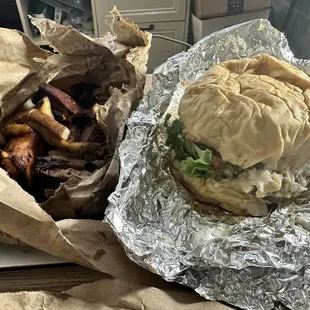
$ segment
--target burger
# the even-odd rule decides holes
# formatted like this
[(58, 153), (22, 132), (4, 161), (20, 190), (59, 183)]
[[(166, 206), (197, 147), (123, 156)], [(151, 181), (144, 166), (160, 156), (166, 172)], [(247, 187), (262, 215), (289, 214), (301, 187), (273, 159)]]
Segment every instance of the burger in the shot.
[(310, 126), (309, 117), (310, 95), (310, 78), (294, 66), (266, 54), (260, 54), (255, 57), (226, 61), (211, 68), (192, 84), (187, 86), (181, 99), (176, 117), (166, 114), (167, 142), (171, 150), (170, 162), (172, 174), (198, 201), (210, 204), (215, 204), (236, 215), (266, 216), (270, 210), (270, 206), (276, 203), (302, 202), (308, 199), (308, 188), (310, 181)]

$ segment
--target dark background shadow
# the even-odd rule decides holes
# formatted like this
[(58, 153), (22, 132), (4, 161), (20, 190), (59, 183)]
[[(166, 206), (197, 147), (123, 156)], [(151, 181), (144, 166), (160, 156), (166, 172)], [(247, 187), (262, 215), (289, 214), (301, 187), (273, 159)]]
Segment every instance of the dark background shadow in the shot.
[(16, 2), (11, 0), (0, 0), (0, 27), (4, 28), (17, 29), (21, 31), (23, 30), (22, 27), (16, 4)]

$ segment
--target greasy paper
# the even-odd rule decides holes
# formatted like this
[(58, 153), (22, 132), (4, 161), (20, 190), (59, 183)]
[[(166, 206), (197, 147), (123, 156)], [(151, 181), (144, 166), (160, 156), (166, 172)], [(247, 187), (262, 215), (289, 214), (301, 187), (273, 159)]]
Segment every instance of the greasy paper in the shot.
[[(110, 274), (114, 279), (105, 279), (89, 284), (83, 284), (62, 293), (42, 292), (24, 292), (0, 294), (0, 302), (2, 309), (27, 310), (37, 310), (41, 309), (50, 310), (61, 310), (67, 309), (82, 310), (86, 309), (93, 310), (135, 310), (139, 309), (152, 310), (181, 310), (185, 309), (198, 310), (228, 310), (232, 308), (219, 303), (206, 301), (197, 294), (190, 290), (176, 284), (166, 282), (160, 277), (147, 271), (130, 261), (108, 225), (98, 221), (84, 220), (81, 226), (80, 220), (65, 220), (58, 223), (68, 240), (77, 245), (81, 252), (86, 252), (97, 260), (97, 268)], [(88, 229), (89, 233), (85, 235), (85, 229)]]
[[(136, 106), (143, 93), (144, 77), (150, 40), (147, 34), (143, 33), (145, 39), (146, 45), (140, 47), (132, 48), (128, 54), (124, 55), (124, 59), (130, 63), (125, 64), (130, 81), (129, 85), (124, 86), (126, 90), (122, 90), (115, 88), (111, 90), (111, 96), (104, 106), (95, 105), (94, 109), (97, 120), (102, 127), (107, 137), (107, 144), (110, 154), (114, 154), (112, 160), (101, 169), (94, 173), (90, 178), (84, 179), (75, 177), (60, 185), (60, 187), (56, 190), (55, 195), (42, 204), (43, 209), (53, 216), (61, 218), (87, 218), (103, 215), (104, 210), (107, 205), (107, 198), (116, 186), (118, 180), (119, 170), (118, 158), (115, 152), (123, 137), (125, 128), (125, 122), (131, 112)], [(98, 83), (110, 78), (116, 72), (117, 60), (105, 46), (103, 37), (98, 43), (96, 39), (89, 39), (85, 36), (73, 28), (69, 31), (67, 27), (48, 20), (38, 20), (34, 23), (37, 25), (44, 37), (56, 51), (64, 55), (70, 55), (70, 59), (84, 55), (90, 64), (94, 63), (96, 68), (91, 68), (87, 74), (86, 80)], [(118, 38), (119, 32), (115, 31), (116, 38), (114, 41), (120, 42), (127, 45), (131, 42), (124, 42)], [(114, 20), (116, 15), (119, 16), (118, 10), (112, 12)], [(135, 42), (135, 35), (139, 37), (143, 34), (137, 32), (132, 37)], [(120, 30), (121, 34), (126, 32), (126, 25)], [(62, 81), (65, 75), (61, 73)]]
[(129, 19), (123, 18), (119, 13), (115, 7), (114, 7), (112, 11), (112, 16), (113, 18), (111, 26), (114, 32), (119, 33), (118, 39), (126, 45), (129, 46), (133, 47), (140, 46), (144, 46), (148, 45), (149, 38), (148, 37), (145, 32), (141, 31), (138, 26)]
[[(88, 267), (96, 268), (62, 233), (50, 216), (44, 211), (42, 207), (54, 216), (75, 218), (76, 217), (93, 216), (104, 212), (104, 208), (107, 203), (106, 198), (113, 190), (118, 181), (119, 165), (117, 148), (124, 135), (126, 120), (141, 98), (145, 81), (145, 75), (151, 38), (150, 34), (145, 34), (148, 38), (146, 46), (130, 47), (117, 38), (118, 32), (99, 39), (91, 39), (72, 28), (60, 25), (50, 20), (33, 18), (32, 22), (38, 26), (42, 35), (59, 54), (53, 54), (40, 49), (32, 43), (30, 39), (20, 32), (6, 29), (0, 29), (0, 36), (2, 51), (0, 55), (0, 72), (13, 72), (12, 75), (4, 74), (0, 75), (0, 119), (2, 127), (10, 117), (13, 117), (22, 105), (38, 88), (42, 82), (65, 83), (82, 78), (98, 81), (117, 77), (117, 68), (121, 60), (125, 65), (131, 78), (129, 85), (124, 85), (123, 90), (111, 89), (111, 99), (103, 106), (95, 106), (96, 118), (106, 132), (112, 158), (111, 162), (87, 179), (73, 178), (62, 184), (53, 197), (40, 206), (35, 202), (34, 198), (24, 191), (16, 182), (9, 178), (4, 170), (0, 168), (0, 232), (0, 241), (11, 243), (25, 243), (51, 254)], [(137, 40), (133, 33), (133, 41)], [(110, 48), (105, 47), (105, 41)]]

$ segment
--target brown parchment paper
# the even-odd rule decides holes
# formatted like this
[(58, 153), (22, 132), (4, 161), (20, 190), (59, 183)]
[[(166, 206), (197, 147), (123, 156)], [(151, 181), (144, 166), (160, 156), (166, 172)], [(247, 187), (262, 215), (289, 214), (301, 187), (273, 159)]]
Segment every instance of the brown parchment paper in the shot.
[[(53, 220), (41, 207), (58, 217), (82, 217), (86, 215), (98, 214), (98, 208), (102, 208), (102, 214), (106, 203), (106, 198), (111, 192), (117, 183), (119, 170), (119, 163), (118, 156), (116, 151), (125, 131), (125, 122), (131, 112), (137, 105), (143, 93), (147, 60), (151, 41), (151, 35), (137, 30), (132, 39), (137, 40), (135, 36), (142, 36), (147, 45), (134, 47), (130, 46), (118, 39), (118, 30), (125, 33), (128, 27), (127, 22), (120, 17), (119, 12), (115, 8), (112, 13), (114, 22), (119, 26), (114, 33), (98, 39), (92, 39), (80, 33), (71, 27), (67, 27), (46, 19), (32, 19), (33, 23), (40, 29), (42, 35), (59, 54), (54, 54), (42, 50), (33, 44), (31, 40), (22, 33), (15, 31), (0, 28), (1, 51), (0, 56), (0, 129), (20, 108), (23, 104), (38, 88), (41, 82), (59, 82), (66, 83), (71, 79), (87, 78), (98, 81), (113, 77), (120, 62), (124, 61), (130, 77), (130, 83), (124, 86), (122, 92), (118, 89), (111, 89), (111, 99), (103, 106), (96, 106), (95, 110), (98, 122), (102, 125), (106, 133), (110, 151), (113, 156), (111, 162), (87, 179), (74, 178), (65, 183), (57, 190), (56, 195), (41, 206), (13, 180), (9, 178), (4, 170), (0, 168), (0, 242), (27, 244), (69, 261), (92, 268), (97, 269), (96, 264), (72, 242), (65, 237), (61, 230)], [(88, 234), (89, 227), (83, 226), (84, 234)]]
[[(98, 268), (110, 274), (114, 278), (101, 280), (90, 284), (83, 284), (61, 293), (44, 292), (40, 291), (32, 292), (6, 293), (0, 295), (0, 301), (1, 309), (10, 310), (30, 309), (35, 310), (63, 310), (67, 309), (82, 310), (177, 310), (189, 309), (194, 310), (228, 310), (232, 308), (219, 303), (206, 301), (193, 291), (174, 283), (165, 282), (162, 278), (143, 269), (129, 260), (108, 225), (97, 221), (87, 220), (82, 221), (78, 220), (64, 220), (57, 223), (65, 236), (73, 243), (91, 260), (95, 260)], [(85, 234), (85, 229), (88, 229), (88, 234)]]
[[(50, 215), (60, 218), (93, 218), (102, 215), (107, 203), (107, 199), (117, 184), (119, 173), (119, 166), (118, 157), (115, 153), (124, 135), (125, 121), (137, 105), (142, 96), (145, 79), (146, 66), (151, 39), (150, 35), (141, 31), (136, 25), (135, 32), (132, 31), (132, 24), (122, 18), (115, 7), (112, 12), (112, 21), (111, 28), (116, 36), (112, 41), (110, 37), (99, 39), (90, 39), (77, 31), (49, 20), (33, 20), (33, 22), (40, 30), (44, 39), (57, 51), (63, 55), (69, 55), (74, 58), (85, 55), (90, 64), (94, 63), (96, 68), (91, 68), (84, 77), (88, 81), (100, 83), (100, 81), (122, 79), (122, 70), (118, 70), (117, 63), (121, 57), (120, 50), (122, 50), (122, 64), (130, 81), (122, 90), (117, 88), (111, 89), (111, 96), (104, 106), (96, 105), (94, 109), (98, 122), (103, 128), (107, 137), (107, 144), (109, 151), (113, 156), (111, 162), (95, 173), (89, 178), (83, 179), (79, 177), (75, 177), (60, 185), (53, 196), (41, 205)], [(123, 35), (129, 31), (132, 39), (123, 40)], [(64, 73), (60, 73), (55, 80), (64, 81)], [(105, 45), (110, 45), (111, 51)], [(134, 44), (140, 41), (139, 46)], [(120, 46), (125, 46), (127, 50), (126, 50)], [(109, 44), (114, 42), (113, 46)]]
[[(181, 310), (185, 309), (200, 310), (228, 310), (229, 308), (219, 303), (206, 301), (192, 291), (173, 283), (166, 282), (161, 278), (141, 268), (129, 260), (107, 224), (94, 220), (68, 219), (56, 222), (34, 201), (33, 197), (25, 192), (1, 169), (0, 176), (0, 240), (10, 243), (27, 244), (69, 261), (110, 274), (112, 279), (105, 279), (89, 284), (83, 284), (60, 294), (38, 291), (0, 294), (0, 309), (11, 310), (63, 310), (68, 309), (85, 310)], [(60, 43), (73, 40), (71, 31), (65, 28), (55, 30), (53, 23), (46, 21), (39, 22), (39, 27), (45, 36), (60, 53), (68, 53), (67, 58), (37, 49), (22, 33), (0, 29), (0, 41), (5, 31), (8, 38), (14, 36), (14, 43), (11, 49), (15, 58), (14, 62), (10, 60), (9, 50), (5, 58), (0, 52), (0, 61), (6, 62), (7, 69), (17, 73), (11, 76), (11, 83), (0, 74), (0, 100), (5, 99), (0, 109), (2, 119), (14, 113), (38, 85), (38, 80), (43, 76), (46, 81), (63, 78), (76, 74), (77, 70), (86, 74), (92, 67), (92, 60), (96, 59), (95, 63), (100, 64), (99, 59), (106, 51), (101, 45), (106, 45), (114, 52), (116, 61), (124, 57), (135, 67), (136, 87), (128, 88), (125, 94), (116, 89), (112, 93), (110, 100), (103, 110), (96, 106), (98, 119), (106, 130), (111, 151), (116, 149), (124, 134), (124, 121), (134, 108), (142, 94), (149, 43), (144, 47), (142, 42), (150, 37), (136, 37), (134, 43), (130, 43), (129, 39), (139, 32), (136, 27), (116, 14), (114, 32), (122, 31), (122, 35), (118, 41), (110, 34), (89, 44), (89, 40), (80, 39), (85, 46)], [(116, 152), (105, 174), (116, 177), (114, 171), (118, 169), (118, 158)], [(89, 47), (99, 55), (88, 57)], [(108, 180), (114, 181), (110, 176), (100, 186), (108, 186)], [(66, 209), (66, 199), (58, 207)], [(19, 51), (26, 43), (26, 54)], [(98, 184), (90, 182), (90, 186), (97, 188)], [(21, 87), (21, 83), (25, 86), (31, 85), (30, 89)], [(104, 61), (111, 56), (107, 51)], [(53, 68), (61, 62), (57, 70)], [(130, 35), (123, 32), (129, 29)], [(121, 124), (119, 131), (116, 124)], [(136, 42), (143, 46), (135, 46)], [(8, 41), (2, 44), (8, 45)]]

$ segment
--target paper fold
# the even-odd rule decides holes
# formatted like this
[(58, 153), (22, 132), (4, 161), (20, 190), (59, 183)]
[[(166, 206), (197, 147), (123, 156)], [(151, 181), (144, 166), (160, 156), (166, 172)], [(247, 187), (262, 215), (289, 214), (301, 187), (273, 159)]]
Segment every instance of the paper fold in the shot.
[[(65, 85), (82, 79), (105, 83), (110, 78), (118, 78), (119, 68), (123, 64), (130, 79), (129, 85), (124, 85), (123, 91), (116, 89), (111, 89), (111, 99), (103, 106), (96, 106), (95, 110), (98, 122), (102, 125), (107, 135), (111, 157), (111, 161), (104, 167), (87, 179), (74, 178), (61, 185), (54, 196), (40, 206), (35, 202), (34, 198), (27, 193), (0, 168), (0, 232), (0, 242), (27, 244), (61, 258), (87, 267), (104, 271), (102, 266), (98, 267), (98, 263), (88, 252), (87, 248), (76, 239), (71, 240), (68, 225), (63, 222), (56, 223), (43, 209), (47, 210), (52, 216), (75, 218), (94, 217), (104, 213), (108, 197), (118, 182), (119, 164), (117, 149), (125, 133), (125, 123), (131, 112), (137, 105), (143, 93), (147, 60), (150, 46), (151, 35), (143, 32), (143, 37), (148, 38), (146, 45), (135, 47), (125, 45), (116, 38), (121, 28), (112, 35), (111, 33), (99, 39), (90, 38), (80, 33), (73, 28), (60, 25), (50, 20), (32, 18), (32, 22), (40, 29), (42, 36), (59, 54), (53, 54), (43, 50), (33, 44), (31, 40), (23, 34), (17, 31), (0, 28), (0, 39), (2, 51), (0, 57), (0, 116), (0, 128), (4, 127), (8, 119), (14, 116), (27, 99), (31, 97), (42, 82), (51, 82), (55, 84)], [(80, 226), (81, 235), (86, 235), (94, 226), (103, 224), (99, 221), (95, 221), (88, 225), (82, 220), (73, 223), (75, 228)], [(102, 240), (102, 235), (94, 234), (89, 242), (99, 245)], [(139, 30), (132, 34), (132, 42), (136, 42), (142, 34)], [(113, 14), (119, 14), (115, 10)]]

